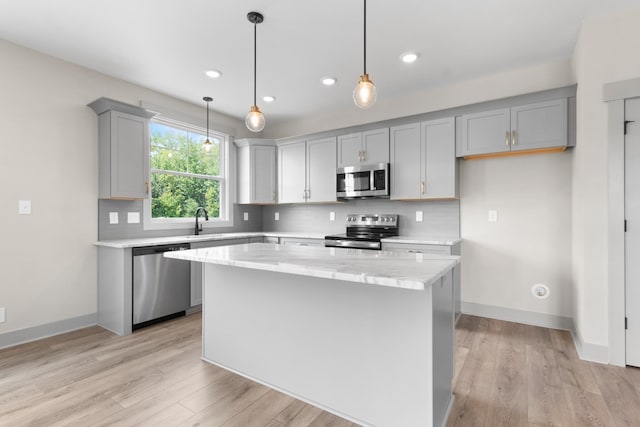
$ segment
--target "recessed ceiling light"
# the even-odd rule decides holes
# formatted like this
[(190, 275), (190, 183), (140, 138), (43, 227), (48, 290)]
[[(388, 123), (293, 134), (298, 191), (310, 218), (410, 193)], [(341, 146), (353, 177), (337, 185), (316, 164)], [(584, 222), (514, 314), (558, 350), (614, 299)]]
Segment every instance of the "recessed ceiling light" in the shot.
[(274, 102), (276, 98), (273, 96), (264, 96), (263, 99), (264, 101), (269, 103)]
[(408, 52), (401, 55), (401, 60), (406, 63), (412, 63), (416, 61), (418, 59), (419, 55), (418, 53)]
[(222, 74), (220, 71), (212, 69), (213, 70), (206, 70), (205, 73), (208, 77), (213, 78), (219, 78)]
[(334, 85), (337, 81), (337, 79), (332, 77), (326, 77), (322, 79), (322, 84), (324, 84), (326, 86), (330, 86)]

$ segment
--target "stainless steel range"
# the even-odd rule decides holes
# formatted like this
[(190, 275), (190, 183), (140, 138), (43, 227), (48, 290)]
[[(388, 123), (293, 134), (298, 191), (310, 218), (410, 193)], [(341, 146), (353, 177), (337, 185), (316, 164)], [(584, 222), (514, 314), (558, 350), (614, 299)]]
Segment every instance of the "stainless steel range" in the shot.
[(375, 250), (381, 250), (381, 239), (398, 235), (398, 214), (348, 214), (346, 222), (346, 233), (334, 235), (325, 236), (325, 247), (330, 247), (353, 248)]

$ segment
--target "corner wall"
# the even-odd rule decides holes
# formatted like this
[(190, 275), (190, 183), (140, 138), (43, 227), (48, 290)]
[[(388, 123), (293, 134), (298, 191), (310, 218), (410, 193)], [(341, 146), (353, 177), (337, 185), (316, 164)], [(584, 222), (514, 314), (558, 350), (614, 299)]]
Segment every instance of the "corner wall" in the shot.
[[(0, 248), (0, 307), (6, 307), (6, 322), (0, 324), (0, 334), (52, 324), (62, 325), (66, 328), (84, 326), (96, 311), (97, 283), (96, 251), (93, 243), (98, 239), (98, 191), (97, 154), (98, 122), (96, 114), (85, 105), (97, 98), (104, 96), (137, 105), (143, 100), (197, 116), (205, 116), (205, 109), (57, 59), (0, 39), (0, 118), (0, 143), (3, 151), (0, 157), (0, 234), (4, 243)], [(243, 133), (243, 122), (212, 112), (212, 122)], [(22, 199), (32, 200), (32, 215), (18, 215), (18, 202)]]
[(578, 85), (577, 100), (577, 141), (573, 163), (573, 200), (574, 210), (572, 215), (573, 233), (573, 273), (575, 285), (576, 327), (577, 336), (584, 358), (604, 362), (609, 362), (608, 348), (609, 344), (608, 327), (609, 323), (607, 245), (609, 233), (607, 211), (608, 194), (607, 143), (607, 113), (606, 104), (603, 100), (603, 86), (607, 83), (640, 77), (640, 58), (637, 54), (640, 50), (640, 8), (606, 16), (587, 19), (583, 23), (572, 61), (572, 72)]

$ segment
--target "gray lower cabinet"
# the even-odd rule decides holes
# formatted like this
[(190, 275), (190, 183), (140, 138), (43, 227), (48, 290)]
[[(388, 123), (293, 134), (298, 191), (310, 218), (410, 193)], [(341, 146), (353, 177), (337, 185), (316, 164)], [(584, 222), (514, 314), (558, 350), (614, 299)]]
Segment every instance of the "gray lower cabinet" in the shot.
[[(197, 306), (202, 304), (202, 287), (203, 267), (203, 263), (197, 262), (191, 262), (191, 307)], [(200, 242), (192, 242), (190, 245), (191, 249), (198, 249), (202, 248), (224, 246), (258, 242), (262, 242), (262, 237), (258, 238), (246, 238), (222, 240), (216, 240)]]
[(278, 240), (280, 244), (290, 245), (307, 246), (324, 246), (324, 239), (302, 238), (298, 238), (282, 237)]
[(553, 100), (463, 115), (456, 118), (456, 153), (457, 157), (476, 155), (564, 147), (571, 145), (568, 131), (569, 111), (567, 98)]
[[(382, 242), (382, 250), (389, 251), (396, 251), (420, 254), (453, 255), (460, 256), (460, 242), (453, 245), (414, 244), (402, 243), (388, 243)], [(457, 320), (461, 313), (461, 272), (460, 263), (453, 270), (454, 305), (455, 319)]]
[(98, 114), (99, 119), (98, 123), (99, 133), (98, 140), (99, 146), (99, 198), (106, 199), (143, 199), (149, 197), (149, 119), (155, 114), (141, 108), (105, 98), (101, 98), (88, 105)]

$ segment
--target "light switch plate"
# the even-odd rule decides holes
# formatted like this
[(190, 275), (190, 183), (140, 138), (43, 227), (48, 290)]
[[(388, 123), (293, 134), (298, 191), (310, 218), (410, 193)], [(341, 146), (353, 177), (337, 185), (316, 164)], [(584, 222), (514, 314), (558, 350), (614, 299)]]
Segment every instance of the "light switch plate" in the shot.
[(498, 216), (497, 210), (489, 210), (488, 213), (488, 221), (491, 222), (497, 222), (498, 220)]
[(20, 214), (27, 215), (31, 214), (31, 200), (19, 200), (18, 213)]
[(249, 219), (249, 214), (248, 212), (244, 212), (243, 215), (244, 221), (248, 221)]
[(109, 212), (109, 223), (112, 224), (118, 224), (119, 221), (118, 212)]
[(416, 222), (422, 222), (423, 220), (423, 211), (416, 211)]
[(335, 212), (331, 211), (329, 214), (329, 220), (331, 221), (335, 221)]
[(127, 212), (127, 222), (131, 224), (132, 223), (140, 223), (140, 213), (138, 212)]
[(278, 220), (280, 219), (279, 212), (275, 212), (274, 216), (274, 220), (276, 221), (280, 221)]
[(2, 323), (6, 321), (6, 312), (4, 307), (0, 307), (0, 323)]

